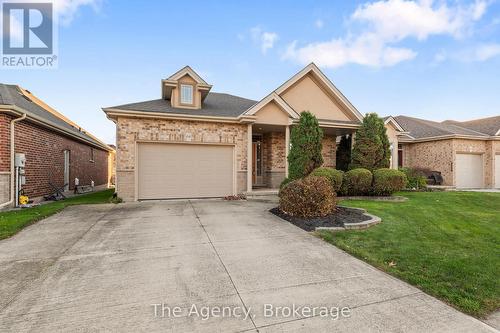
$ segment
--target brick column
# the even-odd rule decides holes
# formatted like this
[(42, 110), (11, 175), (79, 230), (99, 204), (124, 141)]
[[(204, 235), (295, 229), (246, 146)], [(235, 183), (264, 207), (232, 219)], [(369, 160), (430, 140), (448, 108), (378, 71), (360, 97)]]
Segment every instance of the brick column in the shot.
[(288, 159), (288, 155), (290, 146), (290, 128), (288, 124), (285, 128), (285, 177), (288, 177), (289, 173)]
[(248, 124), (247, 129), (247, 192), (251, 192), (252, 190), (252, 165), (253, 161), (252, 150), (252, 124)]

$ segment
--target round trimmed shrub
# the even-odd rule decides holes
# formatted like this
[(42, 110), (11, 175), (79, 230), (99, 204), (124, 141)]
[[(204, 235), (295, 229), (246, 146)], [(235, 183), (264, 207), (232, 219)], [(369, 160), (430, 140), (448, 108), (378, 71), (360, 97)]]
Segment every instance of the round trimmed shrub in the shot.
[(357, 168), (348, 171), (344, 173), (341, 191), (342, 195), (352, 196), (365, 195), (370, 193), (371, 189), (372, 181), (373, 177), (371, 172), (367, 169), (361, 168)]
[(321, 167), (316, 169), (311, 173), (312, 176), (325, 177), (330, 183), (334, 192), (339, 192), (340, 189), (342, 184), (343, 173), (341, 170), (337, 170), (333, 168), (325, 167)]
[(333, 212), (336, 204), (335, 200), (336, 196), (329, 181), (325, 177), (310, 176), (293, 181), (288, 184), (281, 189), (279, 195), (279, 206), (282, 211), (288, 215), (306, 218), (311, 218), (325, 216)]
[(402, 172), (395, 169), (382, 168), (373, 171), (373, 193), (377, 195), (392, 195), (393, 193), (404, 189), (408, 181), (406, 175)]

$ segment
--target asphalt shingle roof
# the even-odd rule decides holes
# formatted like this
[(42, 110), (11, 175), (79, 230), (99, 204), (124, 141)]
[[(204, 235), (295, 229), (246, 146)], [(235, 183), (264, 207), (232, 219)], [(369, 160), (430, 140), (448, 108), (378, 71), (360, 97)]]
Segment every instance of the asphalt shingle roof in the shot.
[(170, 101), (162, 99), (159, 99), (109, 107), (110, 109), (114, 108), (124, 110), (147, 112), (152, 112), (189, 115), (229, 117), (238, 117), (257, 102), (256, 101), (228, 94), (210, 92), (205, 99), (201, 109), (188, 109), (172, 107)]
[(426, 120), (404, 116), (396, 116), (395, 119), (405, 130), (409, 132), (409, 135), (416, 139), (419, 139), (431, 137), (449, 135), (483, 136), (488, 137), (490, 134), (478, 132), (478, 131), (460, 126), (455, 123), (444, 122), (442, 123)]
[(45, 109), (30, 100), (29, 97), (25, 96), (16, 85), (0, 84), (0, 104), (5, 105), (11, 105), (16, 106), (26, 111), (28, 116), (33, 115), (41, 119), (54, 124), (62, 128), (68, 132), (101, 147), (106, 145), (96, 140), (85, 132), (79, 129)]
[(493, 136), (500, 130), (500, 116), (491, 117), (462, 122), (454, 121), (448, 121), (442, 122), (445, 124), (451, 124), (465, 128), (467, 128), (479, 132)]

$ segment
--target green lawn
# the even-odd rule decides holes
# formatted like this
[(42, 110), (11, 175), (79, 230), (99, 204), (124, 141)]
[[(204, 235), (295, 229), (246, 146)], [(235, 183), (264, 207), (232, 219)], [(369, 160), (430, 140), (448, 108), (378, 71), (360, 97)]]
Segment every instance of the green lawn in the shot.
[(416, 286), (427, 293), (435, 296), (464, 312), (481, 318), (500, 308), (500, 193), (446, 192), (427, 192), (425, 193), (400, 193), (410, 199), (406, 202), (399, 203), (364, 201), (341, 201), (342, 205), (366, 208), (369, 212), (382, 218), (383, 223), (363, 231), (352, 231), (335, 233), (327, 232), (318, 233), (322, 238), (368, 263)]
[(10, 237), (21, 230), (25, 227), (60, 211), (69, 205), (90, 204), (109, 203), (114, 191), (113, 189), (77, 196), (64, 200), (46, 204), (31, 208), (29, 208), (4, 212), (0, 212), (0, 239), (2, 239)]

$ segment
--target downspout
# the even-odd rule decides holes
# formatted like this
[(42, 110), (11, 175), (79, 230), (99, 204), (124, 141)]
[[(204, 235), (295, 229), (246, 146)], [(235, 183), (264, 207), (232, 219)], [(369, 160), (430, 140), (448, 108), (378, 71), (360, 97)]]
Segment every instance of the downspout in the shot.
[(14, 135), (15, 127), (15, 123), (22, 120), (26, 119), (26, 113), (23, 113), (21, 117), (11, 120), (10, 127), (10, 164), (10, 201), (0, 204), (0, 208), (10, 205), (14, 202), (15, 194), (15, 188), (14, 190), (15, 182), (15, 169), (14, 165), (15, 153), (15, 146), (14, 142), (15, 138)]

